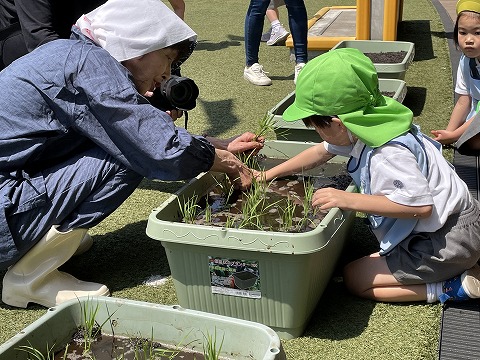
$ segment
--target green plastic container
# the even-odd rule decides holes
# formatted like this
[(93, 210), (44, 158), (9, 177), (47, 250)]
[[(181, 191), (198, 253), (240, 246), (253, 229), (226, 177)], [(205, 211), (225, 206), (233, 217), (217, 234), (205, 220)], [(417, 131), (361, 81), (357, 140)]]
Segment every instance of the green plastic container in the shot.
[[(304, 125), (303, 121), (299, 121), (287, 122), (283, 120), (282, 116), (284, 112), (295, 100), (295, 91), (289, 94), (269, 111), (274, 115), (275, 125), (275, 132), (278, 140), (304, 141), (307, 142), (320, 142), (321, 139), (314, 129), (308, 128)], [(399, 79), (385, 79), (379, 78), (379, 91), (384, 94), (392, 93), (392, 98), (400, 102), (403, 102), (407, 92), (406, 82)]]
[[(288, 339), (301, 336), (316, 305), (329, 281), (355, 217), (355, 212), (331, 209), (316, 229), (306, 233), (291, 233), (251, 230), (182, 223), (178, 198), (204, 195), (211, 186), (224, 175), (205, 173), (192, 180), (150, 214), (146, 231), (148, 236), (161, 242), (165, 248), (179, 303), (183, 307), (262, 323), (274, 329), (281, 338)], [(313, 144), (287, 141), (268, 141), (260, 152), (268, 157), (287, 158), (297, 154)], [(257, 276), (253, 289), (231, 288), (231, 284), (216, 284), (218, 270), (223, 276), (237, 266)], [(355, 192), (356, 188), (352, 182), (346, 191)], [(331, 160), (344, 163), (348, 159), (339, 157)]]
[(389, 64), (385, 63), (374, 63), (379, 78), (401, 79), (405, 79), (405, 74), (409, 66), (413, 61), (415, 53), (414, 47), (414, 43), (410, 42), (396, 41), (370, 40), (342, 40), (330, 50), (341, 48), (355, 48), (364, 53), (370, 53), (393, 52), (405, 51), (406, 55), (401, 62)]
[(0, 346), (0, 360), (28, 360), (28, 353), (17, 349), (22, 345), (31, 346), (41, 351), (54, 345), (58, 350), (71, 341), (72, 336), (83, 323), (82, 312), (86, 305), (92, 309), (98, 304), (97, 322), (101, 324), (106, 320), (111, 320), (103, 326), (103, 332), (112, 335), (112, 327), (116, 336), (141, 337), (154, 340), (174, 347), (180, 345), (182, 349), (195, 349), (203, 355), (204, 335), (216, 336), (218, 346), (223, 338), (221, 353), (222, 359), (272, 359), (281, 360), (286, 359), (279, 337), (273, 330), (261, 324), (203, 312), (185, 309), (179, 306), (169, 306), (116, 298), (102, 297), (80, 298), (49, 309), (46, 314)]

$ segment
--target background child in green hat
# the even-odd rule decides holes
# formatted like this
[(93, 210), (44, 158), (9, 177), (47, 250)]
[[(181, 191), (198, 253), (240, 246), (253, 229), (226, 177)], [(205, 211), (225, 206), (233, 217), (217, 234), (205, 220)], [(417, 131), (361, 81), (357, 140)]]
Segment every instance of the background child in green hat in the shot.
[(296, 87), (296, 100), (282, 115), (286, 121), (303, 120), (306, 125), (314, 128), (324, 141), (260, 175), (265, 181), (310, 169), (322, 164), (336, 155), (349, 156), (347, 167), (361, 193), (353, 193), (331, 188), (323, 188), (316, 191), (311, 204), (324, 210), (336, 207), (368, 214), (370, 226), (380, 245), (380, 251), (351, 262), (344, 268), (344, 282), (348, 289), (356, 295), (374, 300), (394, 302), (415, 301), (442, 302), (480, 297), (480, 266), (476, 264), (480, 257), (480, 212), (478, 202), (471, 197), (467, 187), (441, 153), (439, 144), (421, 133), (418, 127), (412, 124), (413, 114), (408, 108), (393, 99), (380, 95), (376, 70), (371, 60), (356, 49), (348, 48), (330, 51), (310, 61), (300, 73)]

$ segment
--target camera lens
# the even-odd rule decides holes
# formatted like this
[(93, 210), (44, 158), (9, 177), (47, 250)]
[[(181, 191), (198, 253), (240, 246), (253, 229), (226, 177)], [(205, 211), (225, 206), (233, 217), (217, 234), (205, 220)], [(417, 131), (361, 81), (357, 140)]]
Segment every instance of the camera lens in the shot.
[(177, 104), (183, 104), (189, 101), (192, 95), (192, 89), (190, 85), (186, 82), (181, 82), (183, 83), (179, 83), (173, 87), (172, 87), (171, 91), (170, 96)]
[(196, 105), (196, 100), (199, 94), (199, 91), (197, 86), (193, 80), (189, 78), (172, 75), (171, 78), (161, 85), (161, 89), (162, 93), (169, 102), (176, 108), (180, 110), (189, 110), (193, 109)]

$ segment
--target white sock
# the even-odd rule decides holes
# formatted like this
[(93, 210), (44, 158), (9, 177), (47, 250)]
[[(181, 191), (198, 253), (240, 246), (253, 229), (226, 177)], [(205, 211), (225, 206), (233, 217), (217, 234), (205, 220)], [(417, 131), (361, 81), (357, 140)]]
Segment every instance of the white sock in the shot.
[(277, 29), (281, 25), (279, 20), (278, 19), (271, 22), (272, 31), (274, 29)]
[(444, 293), (443, 292), (443, 286), (444, 282), (438, 282), (434, 283), (428, 283), (426, 284), (427, 290), (427, 303), (434, 303), (438, 301), (439, 301), (439, 296)]

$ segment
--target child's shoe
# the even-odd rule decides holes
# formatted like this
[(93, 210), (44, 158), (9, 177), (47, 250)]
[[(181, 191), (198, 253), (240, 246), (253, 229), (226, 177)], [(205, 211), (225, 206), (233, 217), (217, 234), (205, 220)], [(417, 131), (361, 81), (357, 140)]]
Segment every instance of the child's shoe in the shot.
[(471, 299), (480, 298), (480, 266), (477, 264), (471, 268), (465, 271), (460, 275), (446, 281), (443, 286), (443, 294), (439, 296), (440, 303), (443, 303), (448, 300), (449, 301), (462, 301)]
[(281, 25), (278, 26), (273, 28), (272, 27), (270, 38), (267, 42), (267, 45), (271, 46), (274, 45), (279, 44), (285, 41), (289, 35), (290, 33)]

